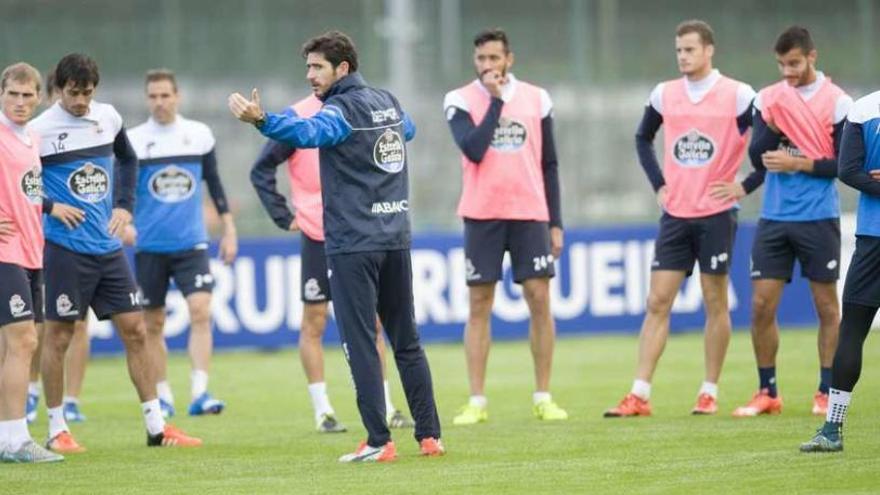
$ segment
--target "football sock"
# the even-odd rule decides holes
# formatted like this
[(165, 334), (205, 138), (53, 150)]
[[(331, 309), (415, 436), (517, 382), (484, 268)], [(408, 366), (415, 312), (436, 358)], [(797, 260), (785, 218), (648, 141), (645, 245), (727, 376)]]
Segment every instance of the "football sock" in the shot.
[(649, 382), (639, 379), (635, 379), (631, 389), (631, 393), (635, 395), (644, 400), (649, 400), (651, 392), (651, 385)]
[(141, 403), (142, 410), (147, 431), (149, 435), (154, 436), (164, 431), (165, 422), (162, 416), (159, 402), (159, 398)]
[(706, 394), (710, 395), (712, 398), (717, 399), (718, 395), (718, 384), (704, 381), (701, 386), (699, 393), (699, 395)]
[(311, 398), (316, 420), (319, 421), (324, 414), (333, 414), (334, 412), (329, 400), (325, 382), (317, 382), (308, 385), (308, 390)]
[(191, 396), (193, 400), (195, 400), (207, 392), (208, 384), (208, 372), (201, 370), (193, 370), (191, 373)]
[(469, 399), (469, 405), (475, 407), (486, 408), (488, 403), (487, 398), (483, 395), (472, 395)]
[(156, 386), (157, 390), (158, 397), (162, 400), (169, 404), (174, 405), (174, 397), (170, 385), (167, 380), (163, 380), (165, 381), (158, 382)]
[(40, 396), (40, 382), (36, 381), (37, 382), (29, 382), (28, 389), (28, 394), (30, 395), (34, 395), (38, 397)]
[(16, 451), (22, 447), (26, 443), (31, 440), (31, 437), (28, 428), (26, 418), (20, 418), (20, 419), (9, 421), (10, 425), (8, 432), (8, 439), (6, 443), (10, 451)]
[(63, 431), (70, 431), (65, 419), (63, 411), (63, 405), (53, 408), (48, 408), (47, 410), (49, 421), (49, 439), (53, 438)]
[(385, 400), (386, 408), (386, 415), (391, 414), (396, 411), (396, 409), (391, 399), (390, 387), (389, 383), (386, 379), (383, 383)]
[(778, 396), (777, 388), (776, 371), (775, 366), (763, 368), (759, 367), (758, 369), (760, 389), (767, 389), (769, 396), (774, 398)]
[(533, 392), (533, 400), (534, 406), (544, 401), (552, 401), (551, 394), (548, 392)]

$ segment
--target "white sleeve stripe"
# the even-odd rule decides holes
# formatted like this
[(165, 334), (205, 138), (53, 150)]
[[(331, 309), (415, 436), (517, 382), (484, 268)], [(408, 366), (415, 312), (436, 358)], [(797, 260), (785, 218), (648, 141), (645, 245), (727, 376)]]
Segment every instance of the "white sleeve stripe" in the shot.
[(553, 110), (553, 103), (547, 91), (542, 88), (540, 89), (541, 111), (541, 119), (545, 118), (551, 114)]
[(448, 92), (444, 98), (443, 105), (444, 112), (451, 107), (455, 107), (469, 113), (469, 107), (466, 101), (457, 89), (452, 91)]
[(646, 106), (651, 105), (655, 111), (662, 115), (662, 96), (665, 83), (658, 83), (654, 88), (650, 94), (648, 101), (646, 102)]

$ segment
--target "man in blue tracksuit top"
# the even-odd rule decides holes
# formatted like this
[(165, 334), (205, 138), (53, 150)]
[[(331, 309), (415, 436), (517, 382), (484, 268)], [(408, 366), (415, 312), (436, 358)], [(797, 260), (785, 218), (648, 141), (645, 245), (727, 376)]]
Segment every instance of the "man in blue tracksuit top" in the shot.
[(319, 155), (329, 280), (344, 349), (355, 383), (358, 407), (369, 436), (355, 451), (340, 458), (340, 462), (381, 462), (394, 460), (397, 454), (387, 426), (381, 367), (375, 344), (376, 338), (375, 314), (379, 315), (391, 343), (409, 406), (415, 420), (415, 435), (423, 455), (440, 455), (444, 454), (428, 362), (419, 341), (413, 305), (406, 141), (414, 136), (416, 129), (393, 95), (386, 91), (369, 87), (358, 73), (357, 53), (351, 39), (343, 33), (333, 31), (307, 41), (302, 50), (307, 64), (307, 77), (315, 93), (325, 105), (314, 117), (305, 119), (295, 115), (266, 113), (261, 109), (258, 92), (254, 90), (250, 101), (236, 92), (229, 97), (229, 109), (242, 121), (254, 124), (264, 136), (302, 148), (320, 148)]

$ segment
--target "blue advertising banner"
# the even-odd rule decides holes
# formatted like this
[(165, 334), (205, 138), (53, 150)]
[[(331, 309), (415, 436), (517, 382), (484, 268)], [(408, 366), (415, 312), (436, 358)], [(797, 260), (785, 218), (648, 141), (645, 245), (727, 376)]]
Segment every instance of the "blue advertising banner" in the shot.
[[(552, 308), (559, 334), (614, 332), (637, 333), (644, 313), (657, 226), (653, 225), (571, 230), (566, 232), (566, 248), (557, 263), (557, 275), (552, 282)], [(296, 345), (302, 312), (300, 297), (300, 263), (298, 238), (241, 239), (239, 257), (231, 267), (213, 259), (212, 269), (216, 282), (212, 306), (215, 348), (274, 348)], [(424, 342), (460, 341), (468, 310), (468, 296), (465, 275), (466, 266), (460, 234), (421, 234), (415, 235), (412, 253), (416, 315)], [(512, 282), (508, 263), (505, 259), (505, 280), (497, 287), (492, 324), (493, 337), (501, 339), (527, 338), (528, 310), (520, 288)], [(748, 327), (750, 310), (749, 253), (755, 231), (754, 223), (742, 223), (737, 233), (729, 291), (732, 320), (735, 327)], [(682, 286), (674, 307), (671, 323), (673, 331), (703, 328), (704, 316), (699, 278), (696, 271)], [(816, 320), (807, 285), (796, 268), (795, 279), (786, 289), (778, 316), (780, 325), (814, 325)], [(167, 299), (168, 317), (165, 330), (171, 350), (186, 348), (188, 317), (185, 300), (178, 291), (172, 289)], [(91, 327), (93, 353), (121, 353), (122, 345), (107, 322), (96, 322)], [(338, 342), (338, 331), (331, 317), (325, 338), (328, 343)]]

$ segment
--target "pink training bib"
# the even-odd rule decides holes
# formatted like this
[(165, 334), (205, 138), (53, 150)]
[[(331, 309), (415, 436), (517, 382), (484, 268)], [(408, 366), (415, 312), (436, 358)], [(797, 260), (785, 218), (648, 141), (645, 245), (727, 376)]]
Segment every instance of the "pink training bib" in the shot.
[[(541, 159), (542, 153), (542, 137), (541, 128), (542, 112), (540, 88), (518, 80), (513, 97), (503, 105), (501, 114), (492, 142), (481, 163), (474, 163), (462, 155), (463, 187), (457, 214), (470, 219), (487, 220), (491, 219), (549, 221), (549, 214), (545, 192)], [(475, 81), (457, 90), (467, 103), (472, 120), (477, 124), (482, 120), (488, 109), (491, 100), (490, 95), (481, 88), (479, 82)]]
[(776, 127), (807, 157), (814, 160), (834, 157), (833, 132), (835, 108), (838, 100), (844, 91), (833, 83), (830, 78), (826, 78), (816, 93), (805, 102), (796, 89), (783, 80), (761, 90), (762, 117), (767, 123)]
[[(292, 203), (296, 211), (297, 222), (303, 233), (311, 239), (317, 241), (324, 242), (323, 221), (323, 208), (322, 204), (318, 149), (297, 149), (288, 159), (288, 173), (292, 195)], [(304, 118), (312, 117), (322, 108), (323, 104), (317, 97), (311, 95), (291, 106), (298, 116)]]
[(733, 182), (746, 150), (747, 137), (739, 132), (737, 121), (737, 92), (740, 82), (722, 76), (700, 102), (694, 104), (688, 96), (684, 77), (664, 84), (662, 96), (662, 104), (664, 132), (664, 176), (667, 187), (665, 210), (671, 215), (683, 218), (694, 218), (712, 215), (733, 208), (735, 200), (714, 200), (709, 194), (709, 183), (716, 181)]
[(0, 262), (15, 264), (28, 269), (42, 269), (44, 240), (42, 225), (42, 179), (38, 135), (27, 130), (31, 142), (29, 147), (5, 125), (0, 124), (0, 220), (12, 221), (14, 231), (11, 236), (0, 238)]

